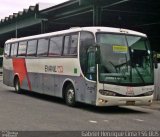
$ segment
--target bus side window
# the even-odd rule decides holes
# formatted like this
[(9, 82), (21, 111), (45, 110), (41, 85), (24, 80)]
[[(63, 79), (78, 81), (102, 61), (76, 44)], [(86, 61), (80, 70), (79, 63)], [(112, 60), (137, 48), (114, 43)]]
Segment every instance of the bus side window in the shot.
[(73, 34), (75, 35), (71, 35), (71, 43), (70, 47), (71, 45), (70, 50), (70, 54), (77, 55), (77, 51), (78, 41), (78, 34)]
[(11, 56), (17, 56), (18, 44), (19, 43), (12, 43), (11, 46)]
[(29, 42), (28, 40), (27, 52), (27, 56), (35, 56), (36, 54), (37, 44), (37, 40), (30, 40)]
[(39, 38), (38, 43), (37, 56), (47, 56), (48, 54), (48, 53), (49, 39), (47, 38), (42, 38), (44, 39), (40, 39)]
[(69, 47), (70, 43), (69, 45), (70, 41), (70, 36), (65, 36), (64, 42), (64, 46), (63, 55), (68, 55), (69, 53)]
[(57, 36), (50, 38), (49, 50), (49, 54), (47, 55), (52, 56), (60, 56), (62, 52), (63, 38), (63, 36)]
[(65, 36), (64, 47), (63, 55), (70, 55), (68, 56), (73, 55), (73, 56), (77, 55), (77, 51), (78, 41), (78, 34), (72, 34), (69, 36)]
[(27, 42), (25, 41), (23, 42), (19, 42), (18, 56), (26, 56), (26, 52)]
[(6, 44), (5, 46), (4, 55), (5, 57), (9, 57), (10, 55), (10, 46), (11, 48), (10, 44)]

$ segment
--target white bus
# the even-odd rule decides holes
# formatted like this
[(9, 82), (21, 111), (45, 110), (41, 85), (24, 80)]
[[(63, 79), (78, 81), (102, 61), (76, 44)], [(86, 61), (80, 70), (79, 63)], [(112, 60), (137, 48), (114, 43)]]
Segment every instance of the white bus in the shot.
[(50, 33), (8, 40), (5, 44), (3, 67), (3, 81), (6, 85), (15, 87), (15, 89), (19, 94), (22, 90), (27, 90), (58, 97), (64, 98), (67, 104), (71, 106), (74, 106), (76, 102), (81, 102), (93, 105), (100, 106), (127, 105), (148, 105), (152, 103), (154, 87), (152, 58), (151, 57), (152, 53), (146, 35), (138, 32), (124, 29), (104, 27), (84, 27), (80, 28), (73, 28), (66, 30)]

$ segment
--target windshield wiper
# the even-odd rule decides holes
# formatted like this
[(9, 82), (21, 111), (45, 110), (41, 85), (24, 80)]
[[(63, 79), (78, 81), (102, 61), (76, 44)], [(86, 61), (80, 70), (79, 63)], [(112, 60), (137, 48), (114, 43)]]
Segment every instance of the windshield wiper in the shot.
[(135, 68), (137, 72), (137, 73), (145, 85), (145, 82), (142, 76), (136, 66)]

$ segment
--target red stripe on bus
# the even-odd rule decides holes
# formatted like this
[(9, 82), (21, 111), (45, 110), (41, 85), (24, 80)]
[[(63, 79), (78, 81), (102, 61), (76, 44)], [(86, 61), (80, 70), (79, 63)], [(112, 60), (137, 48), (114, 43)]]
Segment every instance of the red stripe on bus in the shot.
[(14, 58), (12, 59), (13, 63), (14, 74), (18, 74), (20, 82), (20, 84), (21, 86), (23, 81), (26, 77), (27, 79), (28, 86), (30, 91), (31, 89), (31, 82), (30, 82), (27, 70), (26, 63), (25, 59), (22, 59)]

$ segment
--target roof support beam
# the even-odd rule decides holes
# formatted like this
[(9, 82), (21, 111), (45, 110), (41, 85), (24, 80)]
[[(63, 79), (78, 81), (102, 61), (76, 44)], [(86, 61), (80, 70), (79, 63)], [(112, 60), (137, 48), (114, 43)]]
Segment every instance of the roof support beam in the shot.
[(41, 34), (45, 33), (46, 31), (47, 33), (47, 24), (48, 20), (46, 19), (42, 19), (41, 22)]
[(122, 0), (108, 5), (106, 5), (101, 8), (105, 9), (103, 8), (108, 8), (114, 6), (127, 2), (131, 1), (129, 0)]
[(102, 11), (101, 7), (97, 1), (96, 1), (93, 6), (93, 26), (100, 26), (101, 24), (101, 17), (102, 13), (101, 15)]

